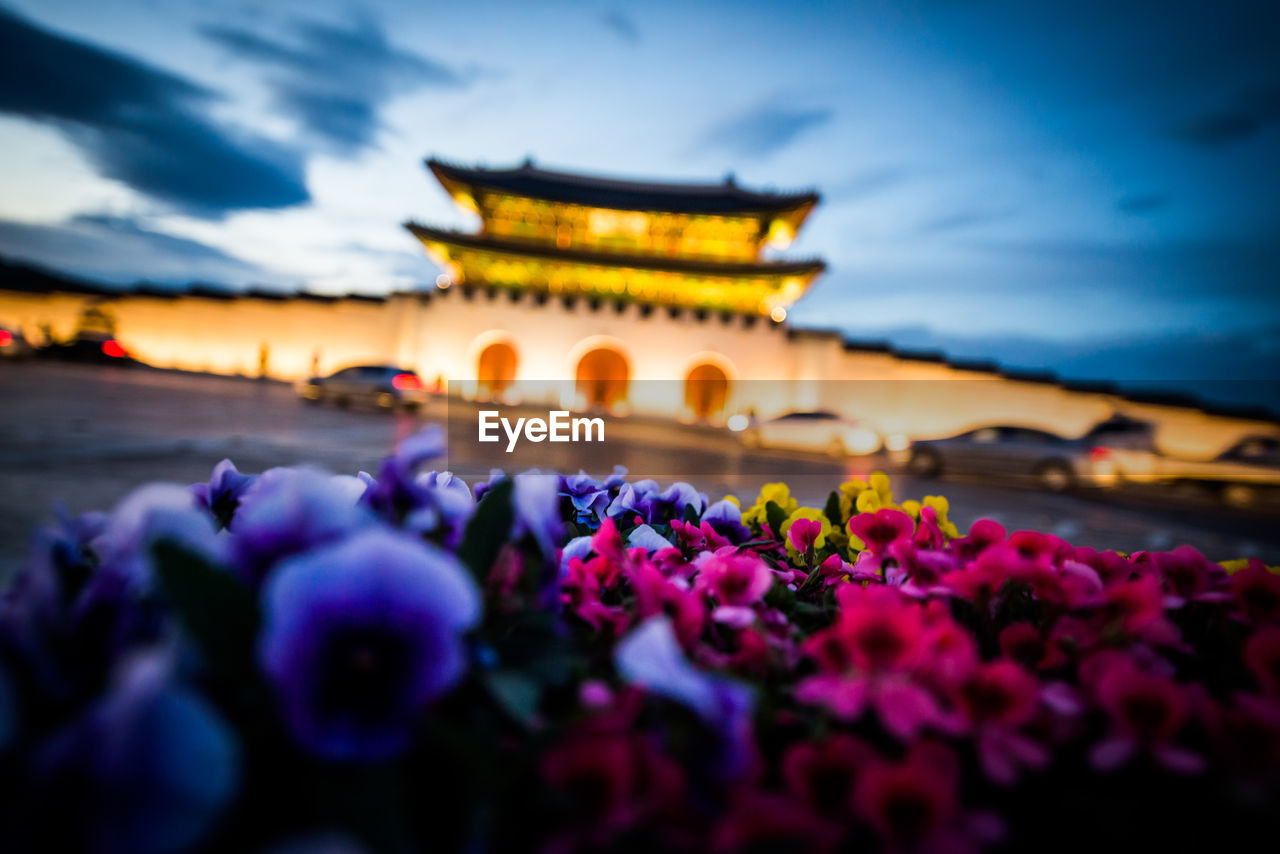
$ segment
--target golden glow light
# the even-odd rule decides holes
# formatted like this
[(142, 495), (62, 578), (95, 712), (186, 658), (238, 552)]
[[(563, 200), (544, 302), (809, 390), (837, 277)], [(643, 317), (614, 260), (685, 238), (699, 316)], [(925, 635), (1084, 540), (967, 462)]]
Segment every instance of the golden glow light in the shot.
[(773, 321), (780, 323), (786, 319), (787, 315), (787, 310), (782, 306), (775, 306), (770, 313), (770, 316)]
[(442, 273), (436, 277), (435, 283), (438, 288), (442, 290), (447, 289), (451, 286), (451, 280), (449, 276)]

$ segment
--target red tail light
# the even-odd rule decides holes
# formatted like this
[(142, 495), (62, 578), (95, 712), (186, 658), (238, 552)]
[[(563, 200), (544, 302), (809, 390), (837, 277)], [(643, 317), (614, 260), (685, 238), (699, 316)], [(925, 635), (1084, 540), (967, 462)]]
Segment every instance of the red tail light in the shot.
[(1096, 446), (1090, 449), (1090, 458), (1096, 460), (1104, 459), (1110, 456), (1111, 452), (1111, 449), (1103, 446)]
[(114, 358), (122, 358), (127, 355), (125, 349), (116, 341), (112, 339), (102, 342), (101, 349), (106, 356)]
[(11, 345), (13, 338), (12, 334), (6, 330), (0, 330), (0, 347), (6, 347)]
[(392, 382), (393, 389), (401, 390), (422, 390), (422, 384), (419, 378), (413, 373), (402, 373), (393, 377)]

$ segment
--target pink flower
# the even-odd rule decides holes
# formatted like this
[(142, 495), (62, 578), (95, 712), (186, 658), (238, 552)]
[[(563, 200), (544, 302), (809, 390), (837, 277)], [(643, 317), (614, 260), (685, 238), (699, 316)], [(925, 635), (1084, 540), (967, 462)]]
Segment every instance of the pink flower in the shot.
[(1232, 589), (1239, 611), (1246, 621), (1256, 624), (1280, 621), (1280, 574), (1271, 573), (1259, 559), (1252, 559), (1247, 566), (1232, 576)]
[(1021, 734), (1019, 729), (1033, 719), (1037, 711), (1039, 690), (1037, 681), (1020, 666), (1010, 661), (996, 661), (980, 666), (957, 692), (958, 703), (973, 731), (980, 761), (984, 771), (992, 781), (1008, 785), (1016, 781), (1020, 767), (1040, 768), (1048, 762), (1049, 756), (1045, 748)]
[(957, 811), (958, 764), (950, 750), (934, 742), (922, 741), (913, 745), (903, 761), (895, 763), (880, 761), (867, 768), (860, 778), (854, 796), (855, 808), (859, 815), (895, 850), (927, 850), (930, 838), (942, 832)]
[(912, 678), (913, 671), (922, 665), (929, 651), (925, 649), (926, 627), (923, 610), (889, 587), (847, 585), (837, 589), (841, 610), (836, 624), (811, 636), (804, 644), (804, 651), (817, 662), (820, 672), (797, 685), (796, 696), (803, 702), (824, 706), (831, 713), (842, 720), (857, 720), (867, 708), (874, 708), (886, 729), (904, 739), (913, 738), (925, 725), (945, 723), (946, 719), (932, 694)]
[(939, 549), (946, 545), (946, 538), (941, 529), (938, 521), (936, 508), (924, 504), (920, 509), (920, 517), (918, 526), (912, 541), (916, 546), (926, 549)]
[(915, 524), (909, 515), (899, 510), (884, 508), (872, 513), (863, 513), (853, 516), (848, 523), (848, 532), (863, 542), (866, 550), (878, 555), (886, 552), (889, 545), (900, 540), (909, 540), (915, 530)]
[(1145, 753), (1169, 770), (1181, 773), (1196, 773), (1203, 770), (1205, 763), (1202, 757), (1175, 744), (1174, 740), (1188, 717), (1188, 702), (1185, 689), (1168, 677), (1140, 671), (1127, 657), (1118, 654), (1097, 680), (1096, 687), (1097, 700), (1111, 718), (1112, 732), (1092, 749), (1090, 757), (1094, 767), (1104, 771), (1112, 770), (1126, 763), (1139, 753)]
[(840, 824), (817, 814), (804, 803), (789, 797), (744, 787), (735, 793), (727, 811), (712, 831), (709, 849), (717, 854), (736, 852), (761, 851), (826, 852), (835, 851), (846, 832)]
[(1016, 661), (1029, 668), (1036, 668), (1042, 659), (1045, 646), (1044, 638), (1035, 626), (1025, 621), (1007, 625), (1000, 633), (998, 641), (1001, 651), (1006, 658)]
[(1134, 562), (1141, 568), (1150, 568), (1162, 578), (1169, 592), (1167, 606), (1177, 608), (1191, 600), (1222, 602), (1229, 600), (1230, 594), (1225, 591), (1229, 577), (1222, 567), (1209, 561), (1195, 548), (1183, 545), (1170, 552), (1145, 552), (1135, 555)]
[(1006, 530), (1001, 524), (989, 519), (979, 519), (973, 523), (967, 536), (952, 540), (950, 545), (953, 553), (962, 561), (968, 561), (974, 559), (992, 545), (1004, 542), (1006, 535)]
[(842, 816), (851, 809), (853, 793), (860, 773), (878, 758), (873, 750), (861, 741), (845, 733), (835, 733), (821, 742), (807, 741), (794, 744), (787, 751), (782, 760), (782, 777), (789, 792), (821, 813), (830, 816)]
[(1264, 693), (1273, 698), (1280, 699), (1280, 625), (1261, 628), (1244, 644), (1243, 655), (1245, 663)]
[(820, 520), (814, 520), (803, 518), (795, 518), (788, 531), (788, 540), (801, 555), (805, 555), (814, 544), (822, 532), (822, 524)]
[(719, 606), (712, 613), (713, 619), (741, 627), (754, 619), (753, 606), (760, 602), (773, 583), (773, 575), (767, 563), (749, 552), (735, 553), (731, 547), (704, 555), (698, 563), (699, 572), (694, 588), (712, 596)]
[(552, 849), (563, 851), (604, 848), (613, 840), (632, 828), (678, 811), (684, 799), (685, 780), (680, 767), (672, 760), (656, 751), (640, 733), (606, 731), (578, 728), (565, 740), (549, 749), (541, 758), (542, 777), (546, 784), (560, 793), (566, 814), (561, 822), (565, 829), (553, 839)]

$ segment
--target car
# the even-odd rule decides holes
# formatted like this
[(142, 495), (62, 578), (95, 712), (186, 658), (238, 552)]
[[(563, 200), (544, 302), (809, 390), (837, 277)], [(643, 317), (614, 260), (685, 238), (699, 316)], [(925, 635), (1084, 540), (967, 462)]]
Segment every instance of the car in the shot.
[(881, 448), (880, 436), (855, 421), (827, 411), (798, 411), (760, 422), (749, 421), (742, 433), (744, 445), (756, 448), (776, 448), (820, 452), (835, 457), (872, 454)]
[(425, 403), (427, 395), (424, 385), (417, 373), (411, 369), (390, 365), (360, 365), (344, 368), (326, 377), (311, 377), (298, 384), (299, 397), (314, 403), (332, 403), (344, 408), (356, 402), (366, 402), (384, 410), (399, 408), (413, 410)]
[(1248, 435), (1211, 460), (1193, 460), (1165, 457), (1157, 458), (1153, 475), (1146, 478), (1171, 484), (1176, 488), (1192, 491), (1208, 491), (1215, 494), (1226, 504), (1238, 507), (1253, 506), (1266, 496), (1280, 496), (1280, 435)]
[(1061, 492), (1076, 486), (1111, 486), (1116, 478), (1114, 455), (1125, 453), (1140, 454), (1150, 452), (1153, 427), (1145, 422), (1118, 417), (1100, 423), (1080, 438), (1067, 438), (1039, 429), (1009, 425), (983, 426), (949, 438), (912, 442), (905, 451), (905, 469), (913, 475), (932, 478), (947, 473), (1018, 480), (1026, 478), (1048, 491)]
[(32, 354), (33, 349), (21, 331), (0, 326), (0, 358), (9, 359), (15, 359), (24, 358)]

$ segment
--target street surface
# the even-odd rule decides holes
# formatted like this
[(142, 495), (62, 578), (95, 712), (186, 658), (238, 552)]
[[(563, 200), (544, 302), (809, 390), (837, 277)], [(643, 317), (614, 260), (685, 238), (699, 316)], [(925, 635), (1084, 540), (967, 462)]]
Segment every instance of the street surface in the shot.
[[(313, 406), (298, 399), (290, 387), (279, 383), (132, 368), (28, 362), (0, 362), (0, 580), (20, 565), (34, 527), (51, 518), (55, 500), (74, 512), (109, 508), (132, 488), (149, 481), (188, 483), (206, 479), (214, 464), (228, 456), (246, 473), (278, 465), (315, 464), (339, 473), (376, 472), (379, 461), (401, 439), (452, 410), (451, 435), (476, 430), (475, 405), (437, 401), (419, 415)], [(900, 500), (944, 493), (951, 500), (952, 518), (964, 530), (975, 518), (993, 517), (1011, 529), (1032, 528), (1053, 532), (1077, 544), (1128, 551), (1166, 548), (1189, 542), (1214, 559), (1256, 555), (1280, 563), (1280, 518), (1274, 510), (1243, 512), (1159, 493), (1124, 491), (1054, 495), (1027, 488), (980, 481), (925, 480), (893, 474), (894, 493)], [(514, 454), (504, 453), (505, 443), (485, 446), (483, 456), (474, 442), (454, 442), (449, 467), (471, 479), (498, 466), (516, 472), (531, 466), (605, 474), (617, 463), (628, 466), (634, 477), (689, 481), (715, 499), (731, 491), (750, 503), (762, 482), (786, 479), (802, 502), (821, 506), (828, 491), (851, 474), (865, 474), (886, 463), (873, 459), (836, 460), (797, 454), (746, 452), (728, 432), (651, 421), (609, 419), (605, 445), (521, 443)]]

